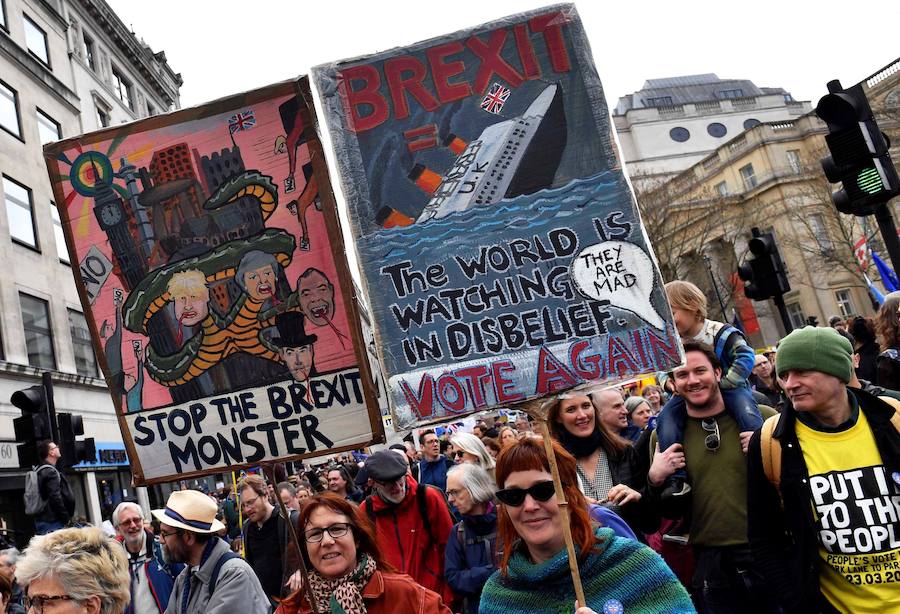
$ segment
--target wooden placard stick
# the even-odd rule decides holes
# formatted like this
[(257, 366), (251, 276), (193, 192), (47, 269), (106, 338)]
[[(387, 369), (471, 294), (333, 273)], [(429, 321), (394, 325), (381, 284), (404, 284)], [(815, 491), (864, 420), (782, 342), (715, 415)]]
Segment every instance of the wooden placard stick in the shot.
[(578, 607), (586, 607), (586, 603), (572, 536), (568, 506), (563, 489), (556, 458), (553, 448), (548, 423), (548, 411), (544, 405), (545, 399), (534, 399), (520, 403), (519, 407), (538, 422), (549, 464), (561, 517), (564, 539), (567, 551), (569, 566), (573, 582)]
[(310, 588), (308, 573), (302, 553), (296, 528), (291, 520), (290, 514), (280, 497), (277, 491), (277, 482), (275, 478), (275, 468), (274, 464), (266, 464), (261, 467), (266, 477), (276, 490), (276, 498), (281, 515), (286, 520), (295, 548), (296, 546), (299, 563), (299, 568), (307, 600), (310, 604), (313, 614), (320, 614)]

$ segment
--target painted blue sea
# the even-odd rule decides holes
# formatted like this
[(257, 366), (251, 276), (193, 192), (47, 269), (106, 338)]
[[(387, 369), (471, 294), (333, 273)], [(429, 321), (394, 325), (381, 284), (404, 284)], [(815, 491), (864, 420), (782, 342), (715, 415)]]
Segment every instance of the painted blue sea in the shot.
[[(545, 309), (550, 314), (538, 319), (545, 328), (549, 323), (555, 335), (581, 330), (564, 320), (573, 318), (571, 309), (582, 303), (585, 312), (597, 314), (601, 307), (609, 317), (598, 325), (611, 333), (644, 325), (637, 316), (604, 303), (598, 307), (575, 289), (566, 272), (574, 256), (585, 247), (608, 240), (631, 242), (648, 251), (629, 189), (620, 171), (616, 170), (573, 181), (561, 187), (488, 205), (474, 206), (468, 210), (411, 226), (380, 230), (356, 241), (368, 283), (373, 317), (380, 322), (381, 338), (386, 373), (389, 377), (412, 369), (456, 363), (460, 357), (452, 355), (447, 329), (460, 331), (459, 323), (478, 323), (487, 319), (510, 318)], [(526, 348), (473, 343), (467, 358), (489, 357)], [(650, 301), (659, 313), (668, 314), (657, 270)], [(429, 340), (428, 346), (438, 352), (410, 351), (416, 340)], [(432, 265), (441, 265), (441, 271), (433, 269), (429, 284), (424, 273)], [(510, 243), (518, 243), (519, 258), (514, 258)], [(474, 266), (466, 276), (461, 262)], [(401, 267), (406, 281), (399, 281)], [(539, 332), (531, 337), (540, 341)]]

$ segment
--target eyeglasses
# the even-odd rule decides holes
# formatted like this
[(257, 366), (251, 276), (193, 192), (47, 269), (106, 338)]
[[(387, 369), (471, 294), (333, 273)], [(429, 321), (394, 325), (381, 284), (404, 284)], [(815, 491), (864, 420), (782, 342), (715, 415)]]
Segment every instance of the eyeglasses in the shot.
[(326, 531), (330, 535), (332, 539), (337, 539), (346, 535), (350, 529), (351, 524), (345, 523), (337, 523), (325, 528), (315, 528), (304, 532), (305, 539), (309, 543), (317, 543), (322, 541)]
[(464, 456), (465, 452), (461, 450), (458, 450), (453, 453), (453, 457), (456, 459), (462, 459)]
[(48, 602), (63, 601), (78, 601), (68, 595), (41, 595), (27, 596), (24, 597), (24, 605), (27, 611), (33, 609), (36, 614), (42, 614), (46, 603)]
[(175, 530), (168, 533), (162, 530), (160, 530), (158, 534), (159, 536), (160, 537), (164, 539), (169, 537), (180, 533), (181, 532), (180, 528)]
[(382, 480), (374, 479), (375, 483), (383, 487), (390, 487), (395, 485), (402, 481), (405, 483), (405, 479), (407, 474), (404, 474), (392, 480)]
[(704, 430), (710, 433), (705, 437), (705, 445), (708, 451), (717, 451), (720, 446), (720, 435), (718, 423), (714, 418), (706, 418), (701, 421), (701, 425)]
[(530, 495), (534, 500), (541, 502), (546, 502), (554, 495), (555, 489), (552, 481), (542, 481), (536, 483), (527, 489), (517, 488), (513, 488), (503, 489), (496, 492), (497, 499), (506, 505), (513, 507), (520, 507), (524, 502), (526, 495)]
[(119, 524), (120, 526), (125, 525), (129, 525), (131, 524), (142, 525), (144, 520), (140, 517), (136, 517), (134, 518), (126, 518), (120, 519)]
[(462, 491), (461, 489), (449, 489), (445, 492), (448, 496), (449, 497), (455, 497), (453, 498), (459, 497), (459, 496)]
[(242, 501), (241, 502), (241, 507), (245, 508), (253, 506), (260, 498), (260, 496), (258, 496), (252, 499), (246, 499)]

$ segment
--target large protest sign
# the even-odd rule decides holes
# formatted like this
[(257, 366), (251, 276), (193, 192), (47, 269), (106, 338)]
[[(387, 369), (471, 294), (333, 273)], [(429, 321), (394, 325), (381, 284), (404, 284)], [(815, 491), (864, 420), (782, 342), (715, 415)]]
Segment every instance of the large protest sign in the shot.
[(545, 395), (589, 381), (616, 381), (679, 365), (682, 354), (655, 260), (617, 155), (609, 115), (584, 32), (573, 5), (557, 5), (400, 49), (314, 68), (314, 79), (322, 98), (340, 169), (383, 367), (388, 378), (396, 428), (406, 428)]
[(114, 401), (136, 484), (148, 483), (361, 447), (383, 436), (330, 186), (306, 78), (223, 99), (209, 104), (48, 145), (45, 152), (64, 231), (95, 348)]

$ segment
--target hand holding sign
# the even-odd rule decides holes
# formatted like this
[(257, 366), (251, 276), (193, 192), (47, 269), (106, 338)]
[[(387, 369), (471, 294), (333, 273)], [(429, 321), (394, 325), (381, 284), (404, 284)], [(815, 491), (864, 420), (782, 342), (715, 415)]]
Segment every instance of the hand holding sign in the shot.
[(584, 248), (574, 260), (570, 268), (570, 274), (577, 287), (584, 295), (597, 300), (606, 300), (616, 307), (634, 313), (658, 329), (664, 329), (664, 320), (656, 311), (650, 301), (650, 296), (654, 286), (654, 266), (649, 256), (637, 245), (620, 241), (607, 241)]

